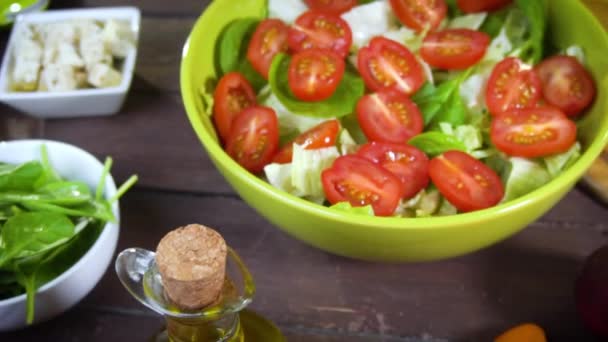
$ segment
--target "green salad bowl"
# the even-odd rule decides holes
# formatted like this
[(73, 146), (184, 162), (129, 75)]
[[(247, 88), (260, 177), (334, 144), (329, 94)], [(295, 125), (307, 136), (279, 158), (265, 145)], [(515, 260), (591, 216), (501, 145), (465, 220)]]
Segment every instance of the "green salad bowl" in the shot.
[(555, 46), (564, 47), (574, 44), (582, 46), (598, 89), (598, 95), (593, 107), (579, 123), (579, 139), (583, 145), (584, 154), (577, 162), (548, 184), (522, 197), (489, 209), (447, 217), (413, 218), (397, 218), (371, 217), (334, 210), (296, 197), (279, 190), (242, 168), (226, 154), (218, 140), (211, 119), (206, 113), (205, 97), (213, 92), (207, 85), (216, 78), (214, 58), (216, 41), (224, 27), (233, 20), (244, 17), (264, 17), (266, 0), (235, 1), (231, 0), (214, 0), (196, 23), (183, 50), (180, 79), (181, 93), (190, 122), (206, 151), (217, 168), (243, 200), (277, 227), (298, 239), (323, 250), (340, 255), (359, 259), (398, 262), (429, 261), (463, 255), (491, 245), (516, 233), (543, 215), (568, 193), (600, 154), (608, 140), (608, 37), (598, 21), (582, 2), (571, 0), (550, 0), (549, 36)]

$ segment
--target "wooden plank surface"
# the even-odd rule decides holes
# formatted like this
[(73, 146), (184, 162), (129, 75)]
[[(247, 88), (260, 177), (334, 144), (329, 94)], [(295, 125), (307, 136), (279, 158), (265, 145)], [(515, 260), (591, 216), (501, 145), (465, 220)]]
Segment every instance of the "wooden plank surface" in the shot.
[[(575, 312), (572, 292), (575, 279), (584, 258), (608, 239), (608, 211), (580, 188), (574, 190), (550, 212), (522, 232), (503, 242), (477, 253), (440, 262), (402, 265), (369, 263), (340, 258), (312, 248), (291, 238), (262, 218), (238, 197), (212, 165), (189, 125), (179, 95), (179, 58), (182, 46), (195, 19), (208, 1), (182, 1), (138, 0), (131, 3), (140, 7), (144, 14), (136, 74), (130, 95), (121, 113), (112, 117), (42, 121), (26, 117), (1, 105), (0, 135), (4, 138), (42, 137), (65, 141), (85, 148), (100, 158), (110, 154), (115, 160), (113, 173), (119, 182), (136, 172), (141, 182), (121, 201), (122, 219), (118, 251), (133, 246), (154, 249), (157, 241), (170, 229), (192, 222), (204, 223), (217, 228), (243, 257), (253, 272), (259, 289), (252, 307), (278, 324), (292, 342), (437, 341), (488, 341), (506, 328), (525, 321), (534, 321), (546, 328), (552, 341), (587, 341), (591, 339), (582, 327)], [(11, 334), (0, 334), (0, 341), (144, 341), (161, 329), (163, 322), (129, 296), (110, 269), (96, 288), (75, 309), (47, 323)], [(54, 1), (53, 7), (72, 7), (123, 4), (116, 0)], [(2, 31), (0, 42), (2, 47), (8, 33)]]

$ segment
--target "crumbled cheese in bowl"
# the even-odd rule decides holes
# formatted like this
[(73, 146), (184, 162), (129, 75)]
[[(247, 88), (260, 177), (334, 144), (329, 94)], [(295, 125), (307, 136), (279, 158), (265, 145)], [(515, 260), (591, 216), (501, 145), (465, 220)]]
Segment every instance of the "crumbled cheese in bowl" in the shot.
[(135, 34), (131, 29), (127, 21), (113, 19), (105, 21), (100, 21), (85, 19), (77, 19), (68, 21), (23, 25), (17, 35), (16, 43), (12, 53), (13, 67), (10, 73), (12, 91), (24, 92), (39, 91), (57, 92), (81, 89), (114, 87), (120, 84), (123, 76), (119, 70), (120, 63), (135, 46)]

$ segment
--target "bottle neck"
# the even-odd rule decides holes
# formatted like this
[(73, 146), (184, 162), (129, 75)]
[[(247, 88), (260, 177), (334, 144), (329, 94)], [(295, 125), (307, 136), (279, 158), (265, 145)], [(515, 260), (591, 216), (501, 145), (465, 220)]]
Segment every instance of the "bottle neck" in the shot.
[(193, 320), (180, 320), (173, 318), (167, 318), (167, 333), (170, 341), (175, 342), (243, 342), (244, 340), (238, 313), (234, 313), (213, 321)]

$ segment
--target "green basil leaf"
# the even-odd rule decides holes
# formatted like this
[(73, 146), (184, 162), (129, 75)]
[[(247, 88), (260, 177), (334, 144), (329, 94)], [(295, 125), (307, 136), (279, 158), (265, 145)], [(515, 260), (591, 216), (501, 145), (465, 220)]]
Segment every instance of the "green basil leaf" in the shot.
[(466, 120), (468, 112), (463, 100), (461, 96), (459, 91), (454, 91), (450, 97), (446, 104), (439, 113), (435, 116), (433, 121), (435, 126), (441, 123), (448, 123), (454, 126), (458, 126), (464, 124)]
[(319, 118), (327, 118), (342, 117), (354, 112), (356, 104), (365, 91), (365, 86), (363, 81), (360, 77), (349, 71), (345, 71), (343, 78), (332, 96), (326, 100), (314, 102), (306, 102), (298, 100), (292, 93), (288, 83), (288, 70), (291, 58), (285, 54), (278, 54), (273, 60), (269, 74), (269, 80), (272, 92), (287, 109), (293, 113), (296, 114)]
[(451, 150), (457, 150), (466, 152), (466, 146), (460, 141), (453, 136), (435, 131), (430, 131), (416, 136), (409, 140), (408, 144), (418, 148), (431, 157), (436, 156)]
[(9, 164), (0, 164), (0, 191), (14, 190), (19, 191), (30, 191), (34, 189), (36, 183), (43, 174), (43, 166), (38, 161), (33, 161), (17, 165)]

